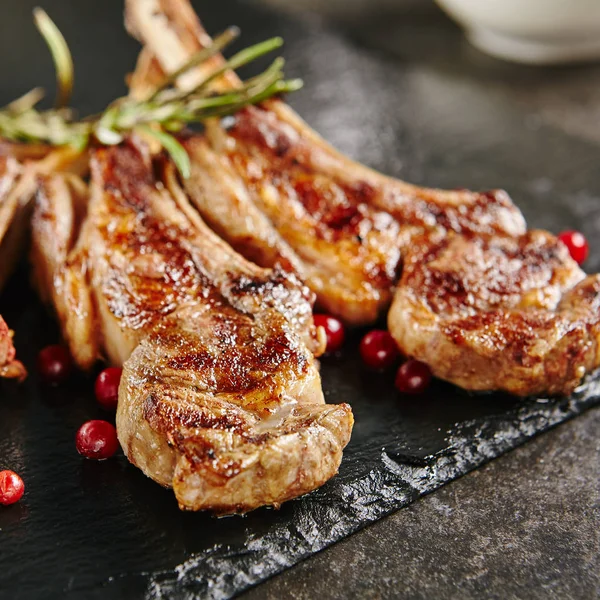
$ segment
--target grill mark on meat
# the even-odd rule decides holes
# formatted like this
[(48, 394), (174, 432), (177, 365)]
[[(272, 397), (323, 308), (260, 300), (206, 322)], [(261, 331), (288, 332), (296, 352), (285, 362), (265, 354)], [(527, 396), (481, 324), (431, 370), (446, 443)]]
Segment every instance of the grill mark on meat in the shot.
[[(221, 306), (234, 305), (237, 310), (252, 311), (258, 303), (275, 308), (300, 326), (303, 321), (311, 320), (312, 292), (292, 274), (281, 270), (251, 275), (242, 273), (225, 275), (223, 286), (219, 290), (207, 274), (211, 270), (204, 258), (195, 251), (194, 232), (188, 222), (166, 223), (152, 213), (150, 197), (163, 189), (161, 182), (153, 179), (151, 162), (136, 159), (137, 149), (132, 146), (119, 148), (123, 157), (108, 157), (103, 164), (103, 188), (108, 197), (111, 215), (122, 214), (117, 229), (112, 218), (99, 223), (98, 229), (106, 244), (110, 246), (114, 262), (103, 283), (105, 295), (110, 311), (128, 327), (142, 329), (155, 323), (181, 305), (193, 301), (198, 295), (208, 302)], [(161, 163), (165, 160), (160, 156), (156, 172), (162, 173)]]
[[(375, 318), (378, 308), (389, 300), (390, 292), (390, 281), (396, 279), (399, 251), (395, 249), (398, 227), (391, 217), (382, 214), (380, 221), (363, 220), (357, 234), (342, 235), (338, 242), (327, 241), (315, 228), (317, 221), (308, 215), (298, 200), (291, 181), (285, 182), (282, 177), (258, 179), (255, 186), (250, 177), (258, 177), (256, 168), (247, 176), (233, 166), (234, 159), (219, 149), (223, 140), (213, 141), (214, 149), (209, 148), (210, 135), (205, 138), (196, 136), (183, 141), (192, 159), (192, 177), (184, 183), (191, 200), (214, 229), (245, 255), (263, 265), (290, 267), (303, 278), (316, 294), (321, 308), (330, 312), (344, 311), (350, 321), (365, 322)], [(214, 203), (207, 194), (209, 190), (217, 196)], [(292, 205), (287, 199), (295, 197)], [(245, 160), (242, 152), (238, 160)], [(335, 233), (333, 229), (326, 229), (331, 234)]]
[(324, 182), (314, 178), (299, 178), (293, 185), (295, 193), (306, 210), (319, 222), (320, 226), (317, 231), (325, 238), (327, 229), (333, 230), (330, 239), (334, 240), (344, 234), (359, 236), (361, 222), (369, 217), (364, 212), (365, 207), (352, 202), (340, 187), (328, 181)]
[[(324, 239), (335, 242), (349, 235), (364, 237), (370, 229), (382, 230), (393, 225), (383, 214), (379, 219), (377, 213), (368, 205), (367, 200), (373, 198), (375, 192), (373, 187), (366, 182), (339, 182), (320, 174), (312, 168), (304, 155), (306, 150), (301, 143), (301, 138), (295, 130), (273, 120), (269, 121), (270, 113), (264, 113), (257, 107), (249, 107), (238, 112), (228, 132), (238, 143), (229, 154), (232, 161), (246, 177), (251, 185), (260, 186), (266, 181), (272, 182), (284, 196), (285, 201), (299, 201), (311, 218), (314, 232)], [(386, 222), (377, 227), (377, 220)], [(246, 151), (240, 151), (244, 146)]]
[[(298, 234), (293, 229), (304, 223), (302, 230), (304, 234), (334, 245), (341, 242), (345, 244), (344, 261), (354, 269), (360, 270), (360, 286), (368, 284), (377, 289), (390, 290), (397, 270), (399, 254), (389, 250), (389, 244), (397, 237), (398, 227), (394, 220), (384, 213), (375, 211), (364, 203), (356, 203), (347, 190), (331, 180), (319, 176), (297, 163), (292, 167), (274, 162), (262, 156), (245, 154), (238, 149), (229, 155), (232, 163), (242, 175), (255, 198), (261, 198), (265, 190), (272, 190), (293, 213), (297, 213), (295, 218), (290, 215), (291, 222), (286, 222), (287, 217), (279, 213), (280, 201), (273, 198), (272, 206), (260, 204), (277, 229), (283, 232), (283, 236), (305, 261), (308, 257), (302, 240), (295, 239)], [(376, 234), (386, 235), (389, 242), (376, 242)], [(374, 242), (370, 246), (365, 242), (371, 238)]]
[(299, 136), (292, 128), (274, 127), (265, 119), (260, 118), (260, 107), (247, 107), (237, 112), (229, 122), (228, 132), (234, 137), (270, 152), (274, 158), (281, 159), (287, 158), (299, 165), (302, 161), (299, 153), (289, 156), (291, 150), (298, 148)]
[[(439, 228), (458, 233), (505, 234), (506, 230), (502, 217), (512, 212), (519, 216), (509, 196), (502, 189), (483, 192), (457, 192), (464, 199), (453, 205), (447, 202), (440, 204), (440, 190), (430, 190), (408, 186), (403, 190), (391, 180), (380, 183), (378, 187), (367, 181), (348, 178), (328, 178), (326, 186), (305, 189), (301, 187), (299, 195), (305, 198), (305, 207), (315, 218), (323, 236), (329, 227), (335, 231), (351, 233), (363, 221), (373, 220), (377, 208), (393, 215), (402, 227)], [(311, 154), (324, 151), (307, 140), (288, 124), (280, 120), (271, 109), (276, 101), (262, 106), (248, 107), (237, 114), (228, 130), (232, 137), (250, 149), (249, 156), (266, 155), (265, 164), (275, 165), (266, 171), (263, 163), (260, 167), (244, 165), (249, 173), (255, 172), (264, 178), (267, 173), (273, 178), (285, 173), (296, 172), (308, 179), (316, 173)], [(231, 151), (231, 155), (239, 164), (245, 165), (239, 153)], [(348, 227), (344, 228), (344, 209), (348, 212)]]
[[(522, 304), (538, 305), (553, 309), (560, 298), (560, 289), (556, 289), (562, 275), (570, 270), (568, 250), (554, 238), (541, 232), (533, 232), (517, 239), (485, 238), (466, 236), (459, 238), (446, 236), (436, 241), (428, 237), (418, 240), (413, 251), (406, 262), (402, 284), (418, 292), (426, 300), (429, 307), (438, 314), (461, 307), (469, 307), (474, 310), (486, 310), (489, 306), (503, 304), (507, 306)], [(460, 253), (463, 238), (469, 245), (469, 255)]]
[(431, 193), (425, 189), (421, 193), (424, 197), (403, 194), (398, 211), (392, 211), (403, 223), (425, 228), (440, 227), (451, 232), (466, 234), (491, 235), (505, 233), (502, 222), (498, 220), (498, 216), (515, 208), (509, 196), (502, 190), (495, 190), (484, 192), (461, 192), (467, 196), (469, 201), (461, 203), (456, 206), (446, 205), (440, 207), (436, 197), (430, 198)]
[[(316, 238), (338, 246), (340, 254), (344, 253), (343, 262), (357, 270), (351, 285), (355, 291), (366, 284), (381, 292), (384, 299), (397, 281), (402, 268), (402, 253), (411, 246), (414, 235), (425, 230), (466, 233), (489, 234), (523, 231), (523, 219), (505, 192), (495, 191), (479, 193), (459, 192), (454, 197), (443, 192), (416, 188), (381, 177), (377, 183), (351, 176), (350, 165), (344, 171), (336, 172), (338, 165), (332, 166), (339, 157), (304, 136), (302, 130), (281, 118), (279, 101), (272, 101), (258, 107), (248, 107), (231, 119), (227, 132), (233, 142), (221, 142), (220, 147), (227, 155), (276, 227), (303, 259), (307, 257), (303, 244), (307, 244), (294, 232), (295, 222), (304, 221), (304, 230), (309, 230)], [(289, 217), (282, 216), (281, 209), (289, 211)], [(321, 292), (321, 297), (334, 290)], [(343, 253), (340, 244), (346, 245)]]
[(306, 374), (309, 366), (305, 353), (300, 352), (294, 339), (284, 330), (277, 330), (262, 344), (257, 347), (247, 344), (254, 337), (251, 319), (237, 319), (218, 317), (213, 319), (211, 333), (221, 351), (217, 352), (204, 349), (190, 352), (185, 350), (189, 345), (180, 336), (175, 344), (172, 335), (160, 333), (152, 338), (156, 343), (171, 347), (175, 346), (182, 349), (165, 363), (169, 369), (184, 371), (189, 370), (198, 373), (198, 382), (203, 382), (203, 373), (211, 373), (211, 379), (206, 383), (208, 388), (221, 393), (247, 393), (262, 385), (265, 378), (272, 376), (283, 368), (293, 371), (295, 376), (299, 377)]
[(541, 331), (554, 325), (555, 318), (550, 313), (540, 314), (513, 314), (502, 311), (477, 313), (466, 318), (455, 320), (443, 327), (443, 331), (457, 346), (465, 346), (470, 333), (483, 331), (488, 332), (484, 344), (489, 347), (489, 354), (502, 353), (521, 367), (530, 368), (537, 363), (542, 363), (543, 357), (535, 355), (534, 348)]
[(118, 196), (121, 203), (128, 208), (132, 208), (142, 216), (148, 208), (148, 195), (154, 183), (154, 179), (150, 167), (150, 158), (146, 150), (139, 144), (135, 147), (131, 144), (121, 147), (121, 152), (117, 153), (104, 152), (102, 158), (104, 162), (103, 175), (104, 188), (108, 193), (112, 193)]
[(248, 422), (229, 407), (218, 411), (215, 401), (211, 407), (181, 404), (175, 398), (171, 403), (164, 396), (159, 399), (156, 395), (150, 394), (143, 403), (143, 417), (155, 431), (162, 433), (174, 433), (181, 429), (205, 428), (242, 431)]
[[(182, 229), (161, 221), (152, 215), (148, 204), (151, 194), (156, 193), (151, 169), (148, 158), (140, 159), (139, 150), (130, 146), (124, 146), (116, 153), (98, 151), (103, 161), (103, 188), (109, 203), (107, 218), (98, 224), (98, 230), (110, 250), (109, 259), (111, 266), (103, 283), (103, 292), (110, 310), (114, 316), (122, 321), (124, 327), (136, 330), (148, 327), (172, 312), (181, 304), (193, 300), (198, 294), (222, 302), (223, 298), (198, 268), (192, 256), (181, 244)], [(116, 229), (113, 215), (120, 215)]]
[[(113, 269), (105, 283), (105, 293), (111, 312), (127, 326), (135, 329), (146, 326), (175, 310), (179, 304), (191, 300), (198, 289), (206, 290), (206, 280), (198, 271), (192, 259), (173, 238), (171, 231), (156, 222), (150, 231), (139, 230), (148, 227), (147, 223), (136, 223), (138, 230), (123, 232), (113, 238), (114, 249), (120, 250), (129, 263), (125, 270)], [(151, 272), (142, 261), (156, 257), (155, 267)]]

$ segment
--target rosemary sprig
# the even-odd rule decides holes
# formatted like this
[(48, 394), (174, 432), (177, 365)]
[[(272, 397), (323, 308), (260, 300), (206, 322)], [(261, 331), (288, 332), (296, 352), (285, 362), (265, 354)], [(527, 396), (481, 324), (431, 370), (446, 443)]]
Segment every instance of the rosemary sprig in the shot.
[(282, 58), (278, 58), (262, 73), (242, 83), (239, 88), (221, 93), (214, 93), (209, 84), (229, 70), (235, 70), (281, 47), (283, 40), (277, 37), (252, 46), (236, 53), (220, 67), (212, 70), (193, 89), (182, 91), (174, 87), (178, 78), (209, 60), (221, 51), (239, 35), (237, 28), (230, 28), (216, 38), (212, 44), (197, 53), (177, 71), (168, 75), (145, 100), (136, 100), (126, 97), (115, 100), (101, 113), (82, 120), (75, 120), (72, 111), (65, 108), (73, 87), (73, 61), (66, 42), (57, 27), (43, 10), (35, 9), (34, 19), (52, 54), (57, 74), (57, 109), (38, 111), (36, 106), (43, 96), (43, 90), (36, 88), (0, 110), (0, 136), (13, 141), (44, 143), (55, 146), (69, 145), (81, 150), (91, 144), (112, 145), (120, 143), (129, 133), (136, 132), (155, 138), (170, 155), (183, 177), (189, 177), (189, 159), (185, 150), (173, 135), (188, 125), (235, 113), (245, 106), (261, 102), (270, 97), (299, 89), (303, 83), (299, 79), (288, 80), (284, 79)]

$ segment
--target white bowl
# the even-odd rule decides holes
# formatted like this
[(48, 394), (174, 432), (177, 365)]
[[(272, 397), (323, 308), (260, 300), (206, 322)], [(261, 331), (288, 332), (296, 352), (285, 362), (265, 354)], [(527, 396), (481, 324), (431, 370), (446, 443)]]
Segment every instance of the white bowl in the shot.
[(600, 0), (435, 0), (448, 14), (465, 27), (468, 39), (481, 50), (495, 56), (511, 61), (534, 64), (551, 64), (600, 59)]

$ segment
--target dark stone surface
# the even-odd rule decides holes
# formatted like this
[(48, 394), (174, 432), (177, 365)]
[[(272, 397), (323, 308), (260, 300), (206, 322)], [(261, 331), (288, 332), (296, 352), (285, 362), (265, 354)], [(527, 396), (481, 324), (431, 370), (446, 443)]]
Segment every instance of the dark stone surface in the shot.
[(244, 600), (364, 598), (451, 599), (476, 600), (487, 598), (546, 600), (550, 598), (593, 599), (600, 595), (600, 409), (595, 410), (546, 434), (418, 501), (243, 595)]

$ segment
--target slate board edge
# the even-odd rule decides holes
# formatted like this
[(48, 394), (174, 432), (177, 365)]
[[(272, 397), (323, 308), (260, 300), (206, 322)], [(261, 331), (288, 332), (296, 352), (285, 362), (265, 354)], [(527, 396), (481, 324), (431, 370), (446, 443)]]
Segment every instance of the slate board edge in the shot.
[[(472, 433), (456, 433), (451, 439), (455, 453), (444, 452), (427, 464), (420, 466), (404, 464), (393, 459), (382, 449), (380, 466), (367, 474), (341, 486), (337, 491), (339, 502), (327, 508), (338, 517), (326, 534), (321, 531), (316, 543), (312, 543), (292, 522), (288, 528), (249, 542), (243, 551), (224, 546), (215, 546), (210, 552), (193, 555), (183, 563), (169, 570), (156, 573), (123, 574), (106, 582), (99, 588), (88, 587), (70, 590), (75, 598), (83, 592), (92, 592), (94, 598), (121, 597), (128, 589), (144, 590), (143, 597), (149, 600), (189, 600), (201, 598), (220, 600), (232, 598), (293, 566), (448, 483), (507, 453), (543, 433), (579, 415), (600, 403), (600, 381), (596, 380), (591, 383), (592, 395), (586, 396), (586, 392), (556, 404), (541, 405), (538, 412), (528, 413), (524, 408), (522, 418), (516, 421), (509, 419), (503, 420), (492, 441), (482, 438), (478, 444)], [(248, 563), (240, 570), (240, 557), (243, 553)], [(289, 541), (292, 536), (298, 541), (293, 550)], [(309, 494), (318, 500), (319, 491)], [(364, 504), (357, 504), (357, 497), (364, 499)], [(474, 423), (473, 427), (486, 425)]]

